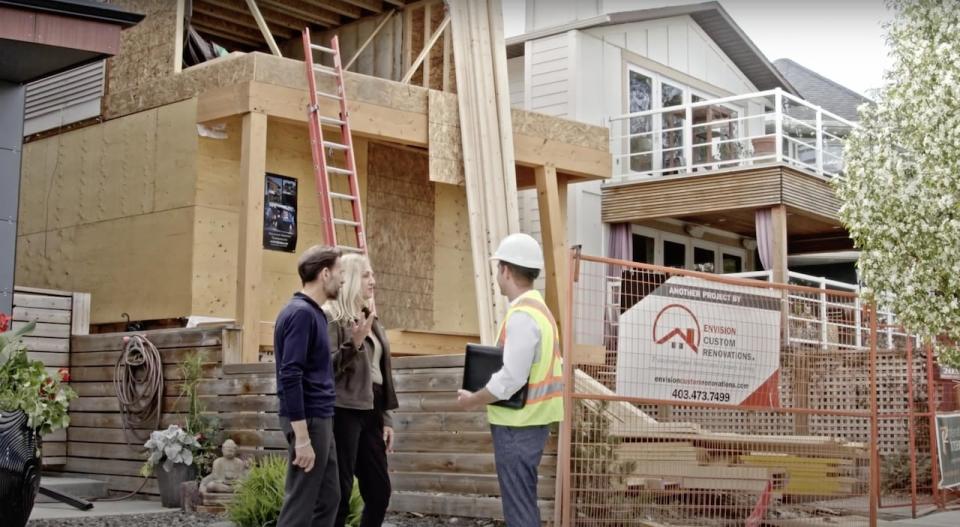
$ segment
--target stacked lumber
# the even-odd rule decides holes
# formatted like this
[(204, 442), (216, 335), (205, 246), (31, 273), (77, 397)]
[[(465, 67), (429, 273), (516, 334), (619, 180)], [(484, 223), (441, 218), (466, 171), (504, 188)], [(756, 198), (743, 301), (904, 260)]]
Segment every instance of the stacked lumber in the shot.
[[(57, 375), (58, 369), (70, 367), (70, 334), (87, 334), (89, 329), (89, 319), (90, 297), (89, 293), (75, 293), (17, 286), (14, 291), (12, 329), (18, 329), (32, 322), (36, 323), (34, 331), (22, 339), (28, 351), (28, 358), (42, 361), (50, 375)], [(43, 436), (42, 464), (48, 467), (63, 465), (66, 461), (67, 447), (67, 431), (63, 429)]]
[(787, 475), (787, 481), (783, 491), (786, 495), (808, 496), (839, 495), (852, 494), (858, 480), (854, 475), (856, 469), (854, 459), (827, 458), (793, 455), (778, 453), (753, 453), (740, 456), (740, 461), (746, 466), (775, 468), (784, 471)]

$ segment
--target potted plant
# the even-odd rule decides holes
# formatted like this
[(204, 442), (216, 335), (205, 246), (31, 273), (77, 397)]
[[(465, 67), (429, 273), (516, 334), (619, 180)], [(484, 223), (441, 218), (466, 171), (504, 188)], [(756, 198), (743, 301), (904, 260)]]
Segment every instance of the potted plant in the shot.
[(24, 526), (31, 513), (40, 482), (42, 435), (69, 425), (68, 406), (76, 394), (63, 383), (69, 380), (67, 369), (61, 369), (55, 377), (48, 374), (43, 363), (29, 358), (22, 338), (35, 328), (34, 322), (14, 331), (8, 331), (10, 318), (0, 313), (0, 507), (7, 525), (18, 527)]
[[(181, 496), (180, 491), (182, 483), (196, 479), (197, 473), (194, 463), (194, 452), (199, 449), (200, 445), (195, 437), (176, 425), (171, 425), (165, 430), (152, 432), (150, 438), (144, 445), (150, 455), (141, 471), (141, 475), (148, 476), (152, 473), (156, 473), (163, 506), (173, 508), (181, 506)], [(155, 470), (156, 466), (162, 464), (161, 470)]]

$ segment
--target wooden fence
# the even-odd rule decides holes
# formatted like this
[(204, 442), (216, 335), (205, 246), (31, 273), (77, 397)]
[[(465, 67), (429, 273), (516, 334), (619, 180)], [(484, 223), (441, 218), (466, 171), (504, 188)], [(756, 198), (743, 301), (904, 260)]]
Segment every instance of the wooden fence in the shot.
[[(463, 356), (426, 356), (394, 358), (394, 370), (400, 407), (393, 415), (396, 432), (395, 452), (388, 457), (394, 491), (391, 510), (493, 518), (501, 517), (491, 438), (484, 412), (461, 412), (456, 406), (456, 390), (460, 387)], [(161, 427), (182, 422), (186, 401), (178, 397), (181, 377), (177, 364), (192, 353), (203, 353), (205, 382), (200, 385), (202, 399), (209, 411), (217, 414), (225, 436), (235, 440), (245, 455), (285, 454), (286, 442), (278, 423), (274, 364), (221, 365), (221, 344), (228, 329), (204, 328), (150, 331), (145, 333), (161, 352), (166, 383)], [(75, 388), (81, 397), (72, 404), (65, 472), (106, 480), (113, 491), (132, 491), (143, 482), (137, 475), (144, 459), (142, 441), (127, 442), (112, 384), (113, 366), (119, 354), (124, 334), (117, 333), (75, 337), (71, 363)], [(540, 495), (545, 514), (550, 514), (556, 474), (556, 439), (552, 438), (541, 467)], [(143, 489), (148, 494), (158, 494), (156, 483), (151, 479)]]
[[(86, 335), (89, 331), (89, 319), (90, 297), (89, 293), (77, 293), (22, 287), (17, 286), (14, 291), (13, 304), (13, 329), (18, 329), (31, 322), (36, 322), (36, 327), (30, 335), (23, 338), (30, 358), (42, 361), (50, 374), (55, 375), (59, 369), (69, 366), (71, 334)], [(66, 462), (67, 438), (67, 430), (60, 430), (43, 437), (43, 465), (49, 467), (61, 466)]]

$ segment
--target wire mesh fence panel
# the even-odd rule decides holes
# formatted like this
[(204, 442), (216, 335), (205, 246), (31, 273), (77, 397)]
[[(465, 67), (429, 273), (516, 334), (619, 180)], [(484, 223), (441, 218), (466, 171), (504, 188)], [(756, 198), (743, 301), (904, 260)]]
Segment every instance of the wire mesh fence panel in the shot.
[[(657, 524), (672, 525), (869, 525), (882, 485), (889, 499), (930, 491), (929, 479), (914, 487), (912, 475), (922, 472), (930, 457), (921, 434), (911, 435), (911, 408), (926, 409), (914, 381), (926, 375), (923, 357), (907, 356), (904, 333), (876, 326), (876, 317), (853, 292), (755, 281), (578, 255), (575, 259), (565, 354), (568, 366), (566, 396), (570, 408), (569, 436), (561, 437), (567, 466), (562, 502), (565, 525), (604, 526)], [(906, 455), (907, 486), (897, 457)]]

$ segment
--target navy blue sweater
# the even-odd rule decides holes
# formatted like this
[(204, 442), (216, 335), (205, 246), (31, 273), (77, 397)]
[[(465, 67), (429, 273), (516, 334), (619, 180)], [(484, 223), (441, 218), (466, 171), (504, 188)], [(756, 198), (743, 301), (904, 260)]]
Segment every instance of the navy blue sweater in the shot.
[(274, 344), (277, 378), (277, 392), (279, 399), (279, 414), (293, 421), (297, 421), (312, 417), (332, 417), (334, 413), (335, 389), (326, 317), (316, 301), (298, 291), (279, 314), (275, 325)]

